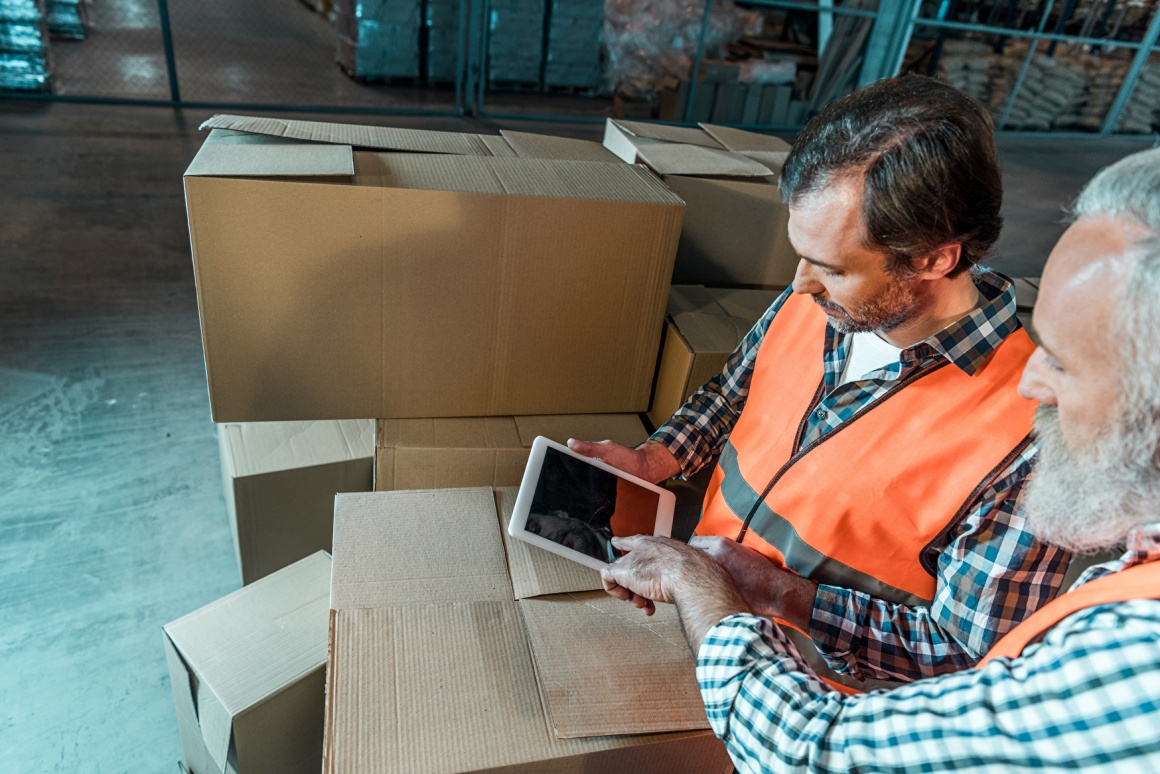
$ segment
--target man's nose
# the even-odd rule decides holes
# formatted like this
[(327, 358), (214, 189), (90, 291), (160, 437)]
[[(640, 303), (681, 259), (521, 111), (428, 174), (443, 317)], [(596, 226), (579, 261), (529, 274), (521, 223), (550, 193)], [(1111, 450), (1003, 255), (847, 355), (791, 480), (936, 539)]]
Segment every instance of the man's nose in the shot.
[(1053, 406), (1057, 404), (1056, 397), (1046, 377), (1045, 353), (1038, 347), (1025, 366), (1018, 389), (1019, 394), (1026, 399), (1036, 401), (1043, 405)]
[(814, 266), (804, 259), (800, 259), (798, 264), (793, 282), (793, 291), (798, 294), (815, 295), (824, 291), (824, 287), (818, 279), (816, 274), (817, 270)]

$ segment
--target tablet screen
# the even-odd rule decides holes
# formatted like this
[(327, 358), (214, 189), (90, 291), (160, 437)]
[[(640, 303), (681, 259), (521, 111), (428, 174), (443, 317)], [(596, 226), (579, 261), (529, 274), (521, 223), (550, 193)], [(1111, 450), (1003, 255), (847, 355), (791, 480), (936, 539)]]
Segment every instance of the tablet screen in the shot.
[(623, 554), (612, 546), (610, 537), (654, 533), (659, 501), (659, 494), (548, 446), (545, 454), (525, 526), (527, 531), (605, 562), (612, 562)]

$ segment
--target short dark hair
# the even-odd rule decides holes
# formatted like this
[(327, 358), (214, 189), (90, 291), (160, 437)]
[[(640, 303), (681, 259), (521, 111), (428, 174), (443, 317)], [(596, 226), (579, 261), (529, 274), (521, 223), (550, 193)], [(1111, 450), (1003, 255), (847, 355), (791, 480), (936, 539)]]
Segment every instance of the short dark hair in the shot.
[(803, 197), (823, 189), (836, 178), (850, 174), (863, 174), (863, 240), (868, 248), (885, 252), (890, 270), (903, 270), (943, 245), (961, 244), (961, 260), (949, 276), (955, 276), (984, 259), (1001, 232), (1002, 183), (992, 121), (983, 106), (944, 82), (915, 74), (883, 80), (836, 100), (811, 119), (797, 139), (784, 164), (779, 184), (783, 201), (790, 207)]

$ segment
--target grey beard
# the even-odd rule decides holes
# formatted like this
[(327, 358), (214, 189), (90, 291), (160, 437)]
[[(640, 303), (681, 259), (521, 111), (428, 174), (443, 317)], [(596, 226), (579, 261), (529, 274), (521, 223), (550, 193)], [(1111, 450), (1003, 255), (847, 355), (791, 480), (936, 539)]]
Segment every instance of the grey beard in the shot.
[(1038, 463), (1022, 499), (1021, 512), (1033, 533), (1042, 540), (1077, 553), (1088, 554), (1110, 549), (1124, 543), (1131, 529), (1160, 518), (1160, 475), (1153, 462), (1156, 445), (1155, 428), (1134, 424), (1117, 428), (1099, 439), (1094, 448), (1077, 455), (1070, 449), (1060, 428), (1057, 409), (1042, 405), (1036, 412), (1035, 425), (1040, 447)]

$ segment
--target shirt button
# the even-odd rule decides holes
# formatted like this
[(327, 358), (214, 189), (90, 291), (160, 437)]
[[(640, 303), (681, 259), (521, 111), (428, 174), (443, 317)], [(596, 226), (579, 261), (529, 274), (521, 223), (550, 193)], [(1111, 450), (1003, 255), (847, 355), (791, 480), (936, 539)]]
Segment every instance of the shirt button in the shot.
[(816, 417), (820, 420), (824, 420), (828, 418), (829, 412), (825, 408), (819, 407), (816, 412)]

